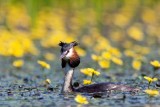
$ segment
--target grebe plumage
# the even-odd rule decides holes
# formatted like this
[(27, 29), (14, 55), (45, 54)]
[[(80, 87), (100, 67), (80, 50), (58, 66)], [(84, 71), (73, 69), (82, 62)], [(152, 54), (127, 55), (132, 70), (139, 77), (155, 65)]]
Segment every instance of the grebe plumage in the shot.
[(76, 46), (79, 44), (75, 41), (70, 43), (61, 42), (60, 41), (59, 46), (61, 46), (61, 56), (60, 56), (62, 63), (61, 61), (62, 68), (64, 68), (65, 73), (64, 84), (63, 82), (62, 92), (65, 93), (73, 92), (88, 93), (93, 93), (106, 92), (114, 90), (125, 91), (127, 91), (134, 92), (139, 90), (135, 88), (132, 88), (128, 86), (122, 84), (110, 83), (112, 82), (98, 83), (89, 85), (76, 88), (75, 89), (72, 85), (72, 78), (74, 73), (74, 69), (80, 64), (80, 58), (77, 53), (74, 49), (74, 46)]

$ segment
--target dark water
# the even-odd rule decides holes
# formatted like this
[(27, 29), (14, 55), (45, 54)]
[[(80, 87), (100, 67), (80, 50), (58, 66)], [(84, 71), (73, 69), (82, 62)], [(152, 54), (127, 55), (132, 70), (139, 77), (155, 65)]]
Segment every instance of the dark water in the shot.
[[(0, 75), (0, 105), (3, 106), (52, 106), (65, 106), (69, 107), (71, 106), (75, 106), (79, 105), (74, 101), (75, 94), (68, 95), (64, 95), (60, 94), (61, 86), (63, 81), (59, 81), (58, 78), (53, 78), (53, 75), (58, 75), (58, 73), (53, 74), (51, 80), (53, 81), (51, 85), (47, 87), (43, 86), (42, 81), (43, 83), (43, 77), (39, 76), (28, 75), (28, 73), (24, 73), (16, 72), (12, 73), (7, 72)], [(89, 105), (99, 106), (107, 106), (105, 105), (114, 106), (143, 106), (160, 104), (160, 98), (158, 97), (153, 98), (147, 97), (149, 96), (142, 92), (136, 93), (138, 94), (133, 95), (129, 93), (123, 93), (120, 92), (116, 93), (112, 93), (112, 94), (108, 96), (104, 96), (101, 98), (95, 98), (91, 96), (87, 95), (86, 96), (88, 99), (90, 103)], [(131, 82), (133, 82), (132, 80), (130, 81), (127, 78), (126, 81)]]
[[(63, 81), (63, 73), (59, 65), (57, 64), (54, 64), (49, 72), (42, 72), (41, 70), (36, 63), (34, 64), (27, 63), (26, 66), (20, 69), (16, 69), (12, 67), (11, 68), (10, 62), (5, 61), (6, 65), (2, 65), (2, 61), (1, 63), (0, 82), (0, 106), (5, 106), (9, 107), (11, 106), (15, 107), (42, 106), (52, 106), (65, 107), (78, 106), (76, 107), (82, 106), (74, 101), (74, 99), (76, 95), (76, 93), (67, 95), (62, 95), (61, 92), (60, 94)], [(102, 73), (101, 77), (99, 78), (95, 78), (95, 81), (98, 82), (111, 81), (116, 82), (120, 81), (124, 84), (126, 84), (133, 87), (137, 87), (141, 89), (141, 91), (135, 94), (118, 92), (114, 92), (109, 95), (105, 96), (103, 96), (100, 98), (95, 98), (89, 95), (83, 95), (86, 96), (89, 102), (89, 104), (84, 106), (116, 106), (114, 107), (121, 106), (147, 106), (145, 107), (154, 106), (158, 106), (160, 103), (160, 97), (150, 97), (143, 92), (142, 90), (146, 89), (148, 84), (147, 83), (142, 77), (134, 77), (131, 75), (127, 75), (123, 73), (118, 74), (112, 74), (116, 77), (112, 77), (105, 74), (107, 73)], [(75, 73), (74, 79), (74, 83), (75, 81), (82, 82), (82, 79), (86, 79), (86, 77), (85, 76), (80, 74), (81, 73)], [(51, 79), (51, 83), (48, 87), (44, 86), (43, 81), (47, 78)], [(153, 83), (150, 88), (155, 87), (155, 83)], [(77, 68), (76, 72), (78, 72), (80, 68)], [(59, 67), (56, 68), (54, 67), (58, 65)]]

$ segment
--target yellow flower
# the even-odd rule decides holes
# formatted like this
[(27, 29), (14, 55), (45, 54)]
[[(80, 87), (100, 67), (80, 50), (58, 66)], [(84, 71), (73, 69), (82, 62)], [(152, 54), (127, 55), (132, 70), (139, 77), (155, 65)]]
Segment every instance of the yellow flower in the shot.
[(100, 72), (96, 71), (92, 68), (87, 68), (79, 70), (86, 75), (91, 76), (93, 75), (91, 74), (98, 75), (96, 76), (100, 75)]
[(142, 28), (140, 28), (136, 26), (133, 26), (129, 28), (127, 32), (129, 36), (130, 37), (135, 40), (140, 41), (142, 41), (144, 37), (144, 35), (141, 29)]
[(40, 64), (43, 68), (50, 69), (50, 65), (47, 63), (43, 61), (38, 60), (37, 63)]
[(155, 11), (149, 8), (147, 8), (143, 10), (142, 14), (141, 18), (142, 16), (142, 20), (148, 24), (151, 24), (156, 23), (157, 17), (155, 16), (157, 16)]
[(81, 69), (80, 71), (84, 74), (90, 76), (92, 76), (92, 72), (90, 70), (86, 69)]
[(93, 74), (98, 76), (99, 74), (100, 76), (100, 72), (94, 70), (93, 73)]
[(120, 58), (122, 55), (118, 48), (111, 47), (108, 51), (110, 52), (112, 56), (116, 56), (116, 57)]
[(97, 63), (99, 64), (101, 68), (109, 68), (110, 66), (110, 61), (106, 60), (101, 60)]
[(156, 60), (152, 61), (150, 63), (153, 67), (160, 68), (160, 62)]
[(141, 62), (137, 60), (133, 60), (132, 65), (132, 67), (136, 70), (140, 70), (141, 66)]
[(99, 60), (99, 57), (97, 55), (93, 54), (91, 56), (92, 60), (97, 61)]
[(113, 20), (115, 25), (119, 26), (120, 27), (124, 27), (128, 24), (129, 20), (129, 19), (128, 15), (126, 18), (126, 15), (119, 13), (120, 14), (116, 14)]
[(132, 50), (125, 50), (124, 53), (126, 56), (131, 57), (135, 57), (136, 55), (136, 53)]
[(108, 52), (103, 52), (102, 55), (102, 57), (108, 60), (111, 59), (111, 54)]
[(81, 48), (77, 47), (75, 48), (77, 52), (80, 56), (85, 56), (86, 55), (86, 51)]
[(19, 68), (23, 66), (24, 65), (24, 61), (22, 60), (15, 60), (12, 64), (13, 66)]
[(45, 82), (45, 84), (51, 84), (51, 80), (50, 79), (46, 79)]
[(83, 80), (83, 84), (86, 85), (88, 85), (92, 83), (92, 81), (90, 80)]
[(146, 76), (144, 76), (144, 80), (145, 79), (150, 83), (151, 83), (158, 80), (157, 78), (153, 78)]
[(12, 33), (7, 31), (3, 31), (3, 33), (1, 30), (0, 41), (0, 46), (1, 44), (0, 51), (0, 55), (9, 56), (19, 57), (23, 57), (26, 54), (30, 53), (35, 55), (38, 54), (38, 51), (33, 42), (28, 36), (28, 35), (20, 33)]
[(54, 60), (55, 59), (55, 55), (51, 53), (48, 52), (44, 55), (45, 59), (46, 59), (50, 61)]
[(159, 91), (158, 90), (154, 90), (148, 89), (146, 90), (144, 90), (144, 92), (151, 96), (155, 96), (159, 95)]
[(75, 101), (78, 103), (83, 104), (88, 104), (89, 102), (88, 103), (87, 98), (79, 94), (75, 97)]
[(119, 58), (113, 57), (112, 59), (112, 63), (113, 62), (118, 65), (123, 65), (123, 61)]

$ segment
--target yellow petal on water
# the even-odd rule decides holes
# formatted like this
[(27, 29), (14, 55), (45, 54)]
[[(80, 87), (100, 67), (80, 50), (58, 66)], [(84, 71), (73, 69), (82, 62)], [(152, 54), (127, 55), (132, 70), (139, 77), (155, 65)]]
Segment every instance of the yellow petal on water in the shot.
[(83, 96), (79, 94), (75, 97), (75, 101), (78, 103), (83, 104), (88, 104), (89, 103), (86, 97)]
[(94, 75), (95, 75), (99, 76), (100, 74), (100, 72), (98, 71), (93, 70), (95, 71), (93, 71)]
[(157, 67), (160, 68), (160, 62), (156, 60), (152, 61), (150, 63), (153, 67)]
[(92, 83), (92, 81), (90, 80), (83, 80), (83, 84), (86, 85), (88, 85)]
[(109, 68), (110, 66), (110, 61), (106, 60), (101, 60), (97, 63), (99, 64), (101, 68)]
[(123, 65), (123, 61), (121, 59), (116, 57), (112, 57), (112, 62), (113, 62), (118, 65)]
[(36, 62), (44, 68), (49, 69), (50, 69), (50, 65), (44, 61), (39, 60)]
[(155, 96), (159, 95), (159, 91), (157, 90), (146, 89), (145, 91), (144, 89), (144, 92), (151, 96)]
[(91, 72), (87, 69), (81, 69), (81, 71), (80, 69), (81, 73), (86, 74), (84, 75), (92, 76), (92, 72)]
[(118, 48), (112, 47), (108, 50), (111, 54), (111, 55), (116, 57), (120, 58), (122, 55)]
[(45, 82), (47, 84), (51, 84), (51, 80), (50, 79), (46, 79)]
[(135, 60), (134, 60), (133, 59), (132, 66), (135, 70), (140, 70), (141, 66), (141, 61)]
[(97, 71), (92, 68), (86, 68), (79, 70), (84, 74), (90, 76), (92, 76), (92, 74), (97, 75), (97, 76), (100, 75), (100, 72)]
[(91, 56), (92, 60), (97, 61), (99, 60), (99, 57), (97, 55), (93, 54)]
[(147, 81), (152, 83), (153, 82), (158, 80), (158, 78), (153, 78), (146, 76), (144, 76), (144, 79), (148, 80)]
[(153, 78), (153, 81), (157, 81), (159, 79), (157, 78)]
[(135, 52), (131, 50), (127, 49), (129, 50), (125, 50), (124, 53), (126, 56), (130, 57), (134, 57), (135, 56)]
[(15, 60), (12, 64), (13, 66), (19, 68), (23, 66), (24, 65), (24, 61), (22, 60)]
[(112, 56), (111, 55), (109, 52), (103, 52), (102, 55), (102, 57), (108, 60), (110, 60)]
[(83, 56), (87, 55), (86, 54), (86, 51), (81, 48), (77, 47), (75, 48), (78, 54), (78, 55)]

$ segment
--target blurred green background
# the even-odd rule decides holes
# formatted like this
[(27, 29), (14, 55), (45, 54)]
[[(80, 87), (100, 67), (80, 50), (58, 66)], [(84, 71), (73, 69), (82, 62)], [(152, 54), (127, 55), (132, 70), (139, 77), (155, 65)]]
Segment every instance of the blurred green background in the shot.
[[(126, 58), (131, 59), (132, 66), (138, 66), (138, 70), (140, 69), (143, 62), (145, 63), (149, 60), (154, 59), (153, 55), (148, 58), (144, 58), (151, 53), (156, 55), (160, 53), (157, 49), (160, 42), (160, 12), (160, 4), (159, 0), (0, 0), (0, 45), (2, 46), (0, 49), (0, 55), (5, 56), (12, 56), (16, 57), (21, 58), (28, 53), (32, 55), (43, 55), (49, 51), (49, 55), (53, 54), (55, 59), (57, 58), (58, 54), (57, 48), (60, 41), (70, 42), (73, 41), (78, 41), (81, 45), (77, 50), (82, 57), (86, 57), (91, 59), (92, 54), (95, 54), (100, 57), (103, 56), (106, 51), (117, 55), (111, 55), (116, 57), (113, 62), (119, 61), (119, 64), (122, 64), (122, 59)], [(105, 62), (103, 58), (100, 58), (98, 63), (102, 66), (102, 62)]]

